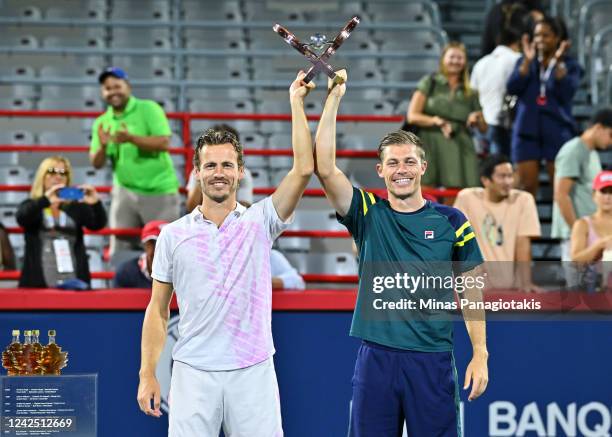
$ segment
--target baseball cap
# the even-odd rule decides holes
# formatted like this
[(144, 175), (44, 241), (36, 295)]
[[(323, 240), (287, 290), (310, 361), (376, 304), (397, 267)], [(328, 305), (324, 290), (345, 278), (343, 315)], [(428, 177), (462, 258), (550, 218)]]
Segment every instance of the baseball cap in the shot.
[(603, 171), (598, 174), (593, 181), (592, 188), (596, 191), (602, 190), (604, 188), (612, 186), (612, 171)]
[(161, 232), (162, 227), (169, 223), (161, 220), (154, 220), (156, 221), (151, 221), (146, 224), (143, 228), (141, 232), (141, 242), (143, 243), (150, 240), (156, 240)]
[(100, 74), (98, 79), (100, 84), (102, 84), (107, 77), (112, 76), (119, 79), (128, 80), (128, 76), (126, 72), (122, 69), (118, 67), (108, 67)]

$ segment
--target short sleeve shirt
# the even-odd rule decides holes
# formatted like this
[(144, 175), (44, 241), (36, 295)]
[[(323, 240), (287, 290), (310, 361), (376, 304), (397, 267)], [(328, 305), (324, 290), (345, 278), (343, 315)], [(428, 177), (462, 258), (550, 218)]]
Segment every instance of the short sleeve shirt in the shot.
[(220, 227), (204, 218), (198, 207), (182, 218), (163, 227), (156, 244), (152, 276), (155, 280), (173, 284), (177, 297), (180, 315), (179, 338), (173, 349), (173, 358), (200, 370), (213, 371), (233, 370), (247, 367), (263, 361), (273, 355), (274, 351), (271, 329), (271, 305), (272, 297), (270, 255), (272, 243), (289, 224), (280, 219), (269, 196), (246, 209), (238, 203), (236, 209), (230, 213)]
[(359, 284), (358, 297), (351, 328), (351, 335), (380, 344), (396, 348), (429, 352), (452, 350), (452, 321), (427, 319), (426, 310), (415, 316), (414, 311), (403, 313), (406, 317), (392, 309), (373, 312), (371, 306), (372, 298), (375, 293), (371, 276), (373, 270), (387, 274), (404, 274), (388, 270), (400, 265), (458, 264), (463, 272), (482, 264), (483, 259), (470, 223), (460, 211), (454, 208), (427, 201), (421, 209), (410, 213), (399, 212), (392, 209), (388, 201), (366, 191), (353, 187), (353, 195), (350, 209), (344, 217), (338, 217), (339, 222), (345, 225), (355, 240), (359, 256)]
[(533, 196), (529, 193), (521, 190), (511, 190), (509, 196), (501, 202), (493, 203), (486, 200), (483, 188), (466, 188), (459, 192), (454, 206), (463, 212), (469, 220), (474, 230), (480, 248), (486, 261), (515, 261), (516, 241), (518, 236), (539, 237), (541, 232), (537, 210)]
[[(176, 193), (178, 189), (178, 181), (170, 155), (168, 151), (146, 151), (131, 143), (116, 144), (111, 142), (107, 145), (106, 154), (112, 164), (114, 175), (114, 184), (140, 194), (158, 195)], [(96, 119), (93, 125), (90, 152), (95, 153), (100, 147), (98, 135), (98, 126), (102, 125), (103, 129), (108, 130), (113, 134), (125, 126), (130, 133), (139, 136), (171, 136), (171, 132), (167, 118), (161, 106), (155, 102), (150, 100), (138, 99), (132, 96), (129, 100), (123, 113), (117, 115), (111, 107)]]
[[(601, 162), (597, 151), (588, 149), (587, 145), (578, 136), (563, 145), (555, 159), (555, 180), (562, 178), (569, 178), (575, 181), (570, 192), (570, 198), (577, 218), (591, 215), (597, 210), (592, 198), (592, 182), (597, 174), (602, 170)], [(571, 229), (565, 221), (556, 202), (553, 206), (552, 227), (551, 234), (552, 238), (570, 239)]]

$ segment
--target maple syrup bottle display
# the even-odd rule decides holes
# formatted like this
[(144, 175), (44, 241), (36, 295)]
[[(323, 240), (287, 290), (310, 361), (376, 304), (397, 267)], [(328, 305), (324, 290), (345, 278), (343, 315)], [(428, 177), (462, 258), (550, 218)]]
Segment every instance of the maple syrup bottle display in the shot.
[(47, 345), (44, 348), (39, 363), (42, 368), (43, 374), (50, 375), (61, 375), (61, 369), (65, 367), (67, 362), (67, 352), (62, 352), (60, 347), (56, 344), (55, 339), (56, 334), (55, 330), (48, 330), (48, 336), (49, 340)]
[(7, 370), (7, 374), (10, 376), (18, 375), (20, 371), (19, 361), (23, 350), (23, 346), (20, 342), (20, 330), (12, 330), (12, 341), (2, 353), (2, 363), (3, 367)]

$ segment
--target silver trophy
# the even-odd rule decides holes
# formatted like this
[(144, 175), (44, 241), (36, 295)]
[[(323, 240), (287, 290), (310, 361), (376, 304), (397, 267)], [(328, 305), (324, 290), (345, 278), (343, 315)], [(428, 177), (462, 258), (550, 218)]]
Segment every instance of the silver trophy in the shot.
[[(302, 42), (291, 32), (279, 24), (273, 25), (273, 30), (277, 33), (290, 45), (305, 56), (313, 65), (306, 73), (304, 80), (305, 83), (309, 83), (319, 71), (325, 73), (333, 82), (333, 86), (344, 83), (344, 79), (335, 73), (333, 68), (328, 63), (330, 58), (339, 48), (345, 40), (349, 37), (351, 33), (360, 22), (360, 18), (356, 16), (351, 19), (331, 42), (328, 42), (325, 35), (318, 33), (310, 37), (311, 43), (307, 44)], [(319, 56), (314, 50), (320, 51), (323, 50)]]

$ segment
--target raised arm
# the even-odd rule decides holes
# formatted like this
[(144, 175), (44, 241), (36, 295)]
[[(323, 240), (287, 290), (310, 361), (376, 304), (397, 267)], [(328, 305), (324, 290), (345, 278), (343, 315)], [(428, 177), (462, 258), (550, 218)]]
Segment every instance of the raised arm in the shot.
[[(315, 140), (316, 174), (319, 179), (330, 202), (339, 215), (345, 216), (349, 209), (352, 200), (353, 192), (352, 184), (346, 176), (336, 165), (336, 118), (341, 98), (344, 94), (347, 86), (343, 84), (334, 87), (329, 94), (326, 100), (324, 108), (317, 130)], [(346, 80), (347, 75), (345, 70), (341, 70), (336, 73)]]
[[(157, 417), (161, 417), (160, 404), (160, 385), (155, 376), (156, 366), (164, 346), (167, 333), (167, 325), (170, 311), (169, 307), (173, 291), (173, 284), (161, 282), (154, 279), (153, 282), (151, 299), (146, 309), (142, 331), (140, 379), (137, 398), (140, 408), (145, 414)], [(152, 398), (154, 402), (153, 408), (150, 407)]]
[(291, 216), (300, 200), (314, 170), (314, 164), (311, 135), (304, 109), (304, 98), (314, 86), (314, 83), (305, 84), (303, 80), (305, 73), (301, 70), (289, 89), (292, 118), (292, 136), (293, 158), (293, 167), (281, 182), (276, 190), (272, 195), (272, 201), (278, 215), (283, 221)]

